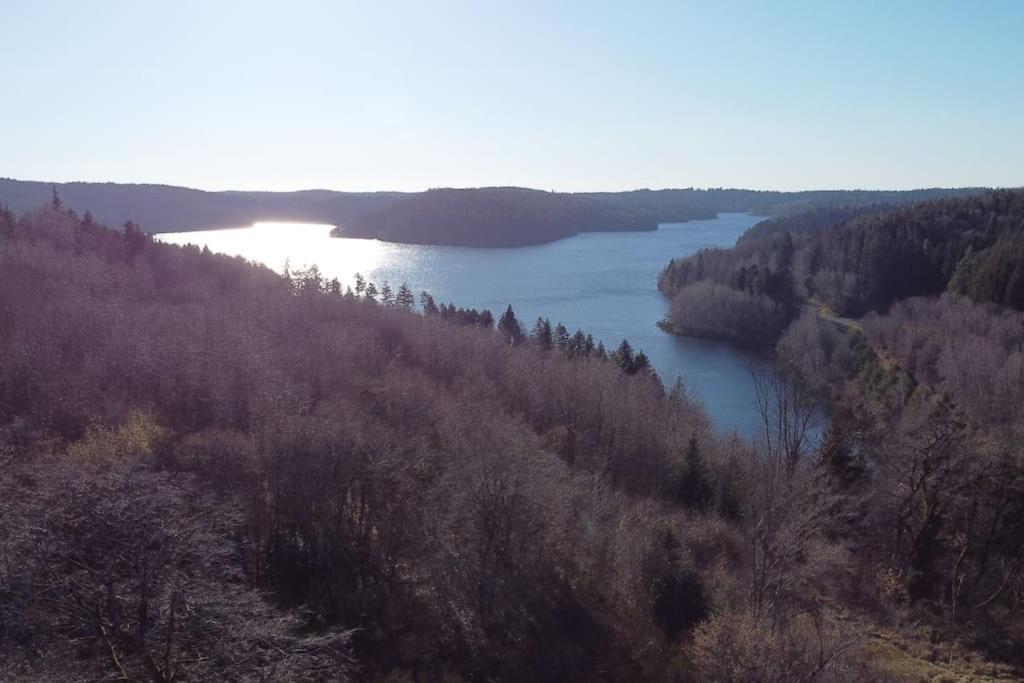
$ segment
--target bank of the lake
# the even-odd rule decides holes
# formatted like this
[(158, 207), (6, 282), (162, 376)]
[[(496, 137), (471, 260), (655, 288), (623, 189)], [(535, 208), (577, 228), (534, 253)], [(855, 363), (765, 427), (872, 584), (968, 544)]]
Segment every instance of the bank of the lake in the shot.
[(681, 375), (690, 391), (702, 399), (718, 431), (754, 435), (758, 419), (748, 367), (761, 361), (723, 343), (679, 337), (663, 332), (655, 324), (664, 317), (669, 301), (655, 288), (658, 275), (670, 258), (684, 256), (705, 247), (728, 246), (759, 217), (733, 213), (710, 220), (661, 225), (657, 231), (588, 233), (537, 246), (510, 248), (474, 248), (398, 244), (365, 239), (330, 237), (331, 225), (267, 224), (246, 228), (160, 234), (163, 241), (181, 244), (190, 243), (254, 260), (281, 271), (287, 262), (294, 268), (316, 263), (324, 274), (350, 284), (357, 272), (378, 283), (386, 279), (395, 286), (405, 281), (417, 294), (426, 289), (438, 300), (500, 313), (509, 303), (528, 328), (539, 315), (562, 322), (572, 331), (580, 327), (611, 348), (627, 337), (634, 348), (642, 348), (667, 385)]

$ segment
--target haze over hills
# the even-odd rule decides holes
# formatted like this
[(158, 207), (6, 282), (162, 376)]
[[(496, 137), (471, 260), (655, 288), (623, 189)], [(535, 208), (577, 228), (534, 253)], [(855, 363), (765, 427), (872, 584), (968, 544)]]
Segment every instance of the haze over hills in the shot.
[(396, 242), (477, 246), (515, 246), (548, 242), (582, 232), (652, 230), (660, 223), (712, 218), (719, 212), (749, 212), (761, 215), (786, 215), (811, 208), (901, 203), (980, 193), (982, 188), (887, 191), (849, 190), (784, 192), (731, 189), (677, 189), (587, 193), (558, 193), (509, 187), (497, 188), (440, 189), (417, 193), (381, 192), (354, 193), (323, 190), (288, 192), (227, 191), (215, 192), (156, 184), (51, 183), (0, 178), (0, 202), (18, 214), (48, 203), (55, 187), (64, 206), (81, 213), (89, 211), (98, 222), (118, 226), (127, 219), (136, 222), (144, 232), (170, 232), (242, 226), (259, 221), (293, 221), (326, 223), (338, 226), (338, 235), (374, 238)]

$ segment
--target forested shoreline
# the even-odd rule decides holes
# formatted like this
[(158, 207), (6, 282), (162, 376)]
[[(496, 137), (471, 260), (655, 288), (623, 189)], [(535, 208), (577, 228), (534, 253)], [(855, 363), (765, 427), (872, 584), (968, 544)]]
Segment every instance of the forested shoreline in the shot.
[(554, 241), (583, 232), (655, 230), (659, 223), (711, 219), (721, 212), (748, 212), (758, 215), (785, 216), (815, 208), (885, 203), (896, 204), (934, 198), (978, 194), (979, 188), (878, 191), (850, 190), (782, 192), (716, 188), (696, 189), (637, 190), (622, 192), (548, 192), (517, 187), (441, 188), (420, 192), (340, 192), (318, 189), (293, 192), (230, 191), (214, 192), (164, 185), (72, 182), (56, 184), (0, 178), (0, 201), (16, 213), (28, 212), (49, 201), (52, 190), (58, 192), (65, 206), (82, 215), (88, 211), (98, 222), (117, 226), (129, 219), (145, 232), (172, 232), (246, 226), (258, 221), (286, 221), (334, 224), (335, 234), (407, 243), (488, 247), (524, 246)]
[(854, 551), (884, 555), (893, 599), (907, 606), (926, 606), (942, 627), (967, 631), (973, 641), (999, 657), (1015, 660), (1021, 650), (1024, 573), (1024, 378), (1024, 191), (1002, 190), (980, 196), (938, 200), (909, 207), (849, 207), (763, 221), (749, 230), (732, 249), (708, 250), (668, 264), (658, 285), (672, 299), (667, 329), (741, 343), (766, 352), (792, 384), (794, 392), (827, 403), (831, 417), (818, 454), (861, 507), (848, 520), (863, 533), (878, 516), (888, 517), (891, 534), (861, 536)]
[[(429, 295), (364, 281), (350, 292), (311, 269), (282, 276), (239, 259), (155, 242), (132, 222), (115, 231), (66, 208), (55, 193), (51, 205), (20, 216), (0, 210), (0, 570), (0, 679), (617, 680), (916, 680), (922, 670), (1011, 673), (1021, 665), (1021, 500), (1019, 381), (1001, 383), (1011, 414), (957, 404), (960, 394), (1020, 365), (1020, 313), (1007, 314), (973, 342), (998, 361), (950, 376), (951, 350), (926, 327), (973, 314), (954, 300), (909, 305), (903, 315), (925, 327), (866, 321), (863, 337), (811, 316), (782, 336), (794, 371), (836, 380), (811, 386), (761, 374), (755, 382), (765, 428), (756, 443), (715, 436), (701, 407), (680, 387), (665, 387), (628, 343), (609, 353), (585, 335), (542, 318), (527, 330), (508, 308), (501, 315), (435, 303)], [(819, 444), (818, 391), (844, 396)], [(935, 341), (934, 352), (921, 355), (917, 333)], [(925, 305), (949, 307), (940, 321)]]

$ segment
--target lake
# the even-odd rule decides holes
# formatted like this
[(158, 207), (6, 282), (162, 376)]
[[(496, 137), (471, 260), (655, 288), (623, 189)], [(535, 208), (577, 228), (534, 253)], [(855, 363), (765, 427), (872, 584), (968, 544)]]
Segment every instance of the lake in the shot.
[(544, 245), (512, 248), (477, 248), (396, 244), (367, 239), (329, 237), (330, 226), (292, 223), (259, 223), (253, 227), (158, 234), (164, 242), (208, 246), (211, 250), (254, 260), (281, 272), (287, 261), (293, 270), (315, 263), (326, 277), (338, 277), (344, 286), (352, 284), (357, 271), (379, 286), (386, 278), (395, 289), (405, 281), (417, 295), (425, 289), (440, 303), (491, 310), (496, 319), (510, 303), (520, 321), (529, 330), (539, 315), (564, 323), (571, 333), (578, 328), (591, 333), (611, 351), (626, 337), (635, 350), (642, 348), (667, 386), (681, 376), (690, 393), (701, 398), (718, 432), (736, 432), (748, 438), (756, 433), (758, 417), (748, 367), (761, 361), (728, 345), (666, 334), (655, 325), (667, 312), (668, 300), (656, 288), (656, 276), (671, 258), (689, 255), (704, 247), (731, 246), (739, 235), (761, 218), (732, 212), (711, 220), (661, 225), (653, 232), (585, 233)]

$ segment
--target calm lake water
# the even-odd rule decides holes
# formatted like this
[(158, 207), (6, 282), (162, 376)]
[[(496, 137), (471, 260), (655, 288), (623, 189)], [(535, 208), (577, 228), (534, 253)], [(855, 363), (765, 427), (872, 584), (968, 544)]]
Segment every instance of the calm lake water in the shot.
[(663, 332), (655, 326), (667, 311), (668, 301), (656, 288), (656, 277), (670, 258), (688, 255), (704, 247), (731, 246), (739, 235), (761, 218), (744, 214), (721, 214), (717, 219), (664, 225), (652, 232), (586, 233), (544, 245), (512, 248), (475, 248), (394, 244), (375, 240), (329, 237), (330, 226), (289, 223), (262, 223), (246, 228), (160, 234), (161, 241), (179, 244), (190, 243), (260, 262), (280, 272), (288, 261), (294, 270), (315, 263), (327, 277), (338, 277), (344, 285), (351, 284), (357, 271), (379, 285), (386, 278), (395, 290), (404, 281), (417, 293), (428, 290), (438, 302), (451, 302), (460, 307), (489, 308), (497, 319), (509, 303), (528, 330), (539, 315), (564, 323), (571, 333), (578, 328), (591, 333), (611, 351), (624, 338), (647, 354), (667, 386), (681, 375), (689, 391), (702, 399), (717, 429), (723, 433), (735, 431), (748, 438), (755, 433), (757, 418), (748, 366), (758, 360), (720, 343), (678, 337)]

